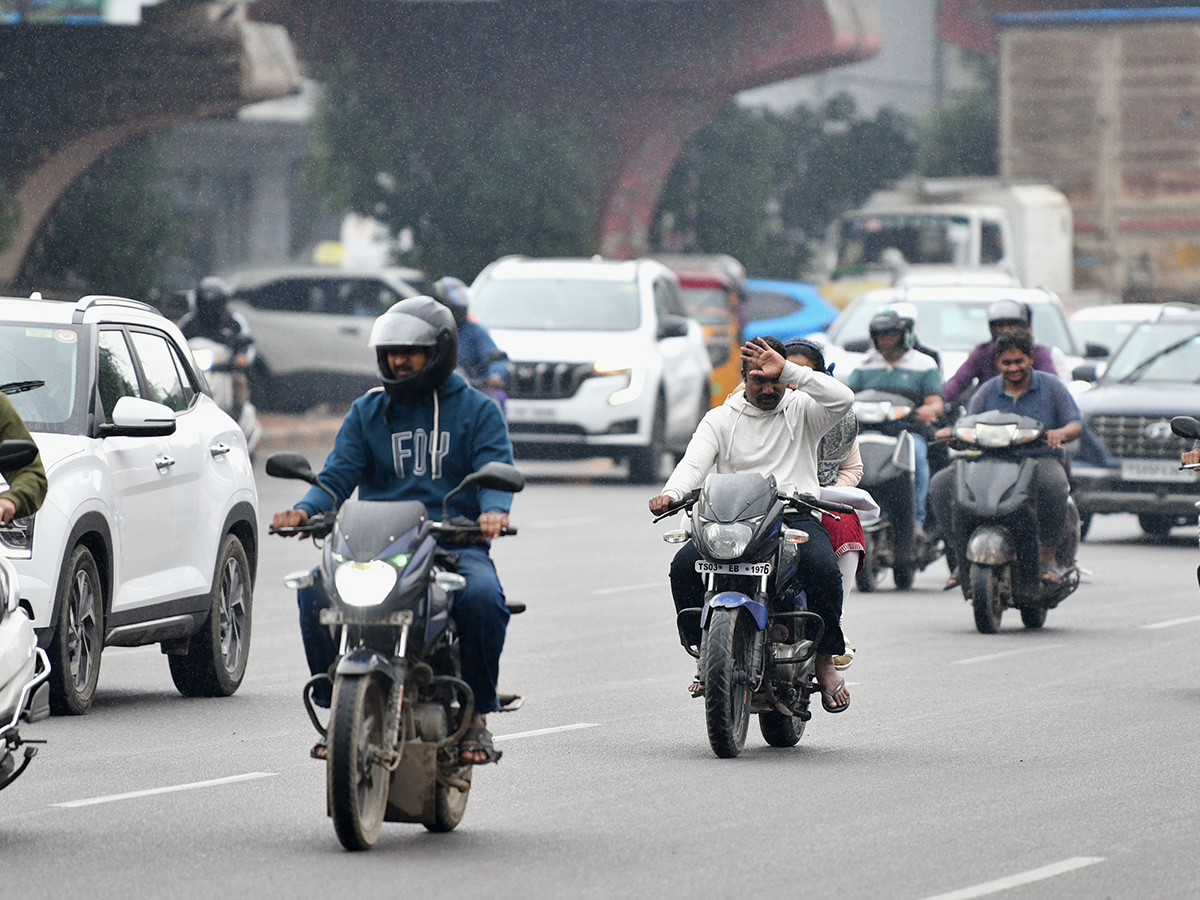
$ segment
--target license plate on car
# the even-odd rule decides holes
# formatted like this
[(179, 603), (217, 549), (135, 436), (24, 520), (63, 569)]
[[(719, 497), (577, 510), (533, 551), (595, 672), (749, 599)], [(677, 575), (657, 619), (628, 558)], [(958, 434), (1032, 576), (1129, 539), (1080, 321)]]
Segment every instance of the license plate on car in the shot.
[(1180, 463), (1176, 460), (1125, 459), (1121, 463), (1121, 475), (1123, 480), (1144, 482), (1153, 481), (1160, 481), (1186, 483), (1195, 482), (1197, 478), (1194, 470), (1179, 469)]
[(551, 406), (532, 404), (525, 404), (510, 400), (507, 404), (506, 414), (509, 421), (525, 423), (538, 422), (552, 422), (556, 420), (557, 416), (555, 408)]
[(749, 563), (736, 563), (724, 564), (714, 563), (699, 559), (695, 564), (695, 572), (704, 573), (761, 576), (771, 574), (772, 566), (771, 562)]

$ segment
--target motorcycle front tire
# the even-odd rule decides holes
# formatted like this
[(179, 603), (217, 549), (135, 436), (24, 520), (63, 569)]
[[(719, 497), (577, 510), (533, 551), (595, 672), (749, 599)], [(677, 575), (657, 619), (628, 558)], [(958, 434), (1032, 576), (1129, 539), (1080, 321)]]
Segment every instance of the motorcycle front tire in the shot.
[(756, 627), (749, 614), (738, 608), (711, 608), (707, 629), (702, 642), (701, 667), (704, 673), (706, 722), (709, 741), (713, 751), (720, 758), (735, 758), (744, 747), (748, 729), (751, 705), (750, 664)]
[(993, 634), (998, 632), (1004, 607), (1000, 592), (1000, 575), (994, 567), (970, 563), (969, 574), (973, 609), (976, 627), (979, 632), (985, 634)]
[(384, 818), (390, 785), (390, 774), (379, 761), (374, 751), (383, 746), (389, 693), (386, 681), (377, 675), (349, 676), (338, 675), (334, 684), (327, 748), (327, 801), (337, 835), (346, 850), (361, 851), (370, 849), (378, 837)]

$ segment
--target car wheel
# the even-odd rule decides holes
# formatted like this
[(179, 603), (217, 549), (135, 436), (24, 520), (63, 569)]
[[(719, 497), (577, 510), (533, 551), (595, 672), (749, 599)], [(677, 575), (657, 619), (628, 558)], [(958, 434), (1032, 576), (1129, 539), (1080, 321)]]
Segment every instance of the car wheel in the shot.
[(1139, 525), (1147, 536), (1158, 538), (1167, 537), (1174, 523), (1172, 516), (1157, 514), (1138, 514)]
[(637, 484), (655, 484), (660, 480), (663, 457), (666, 451), (666, 418), (664, 405), (661, 399), (656, 403), (649, 445), (632, 451), (629, 458), (629, 482)]
[(59, 618), (49, 650), (51, 663), (50, 692), (51, 711), (57, 715), (79, 715), (85, 713), (92, 703), (97, 683), (104, 637), (103, 614), (103, 591), (97, 564), (88, 547), (80, 545), (73, 548), (60, 587), (58, 600)]
[(247, 663), (251, 631), (252, 590), (248, 560), (241, 541), (231, 533), (223, 540), (214, 577), (210, 610), (205, 623), (189, 642), (186, 655), (172, 655), (168, 657), (172, 679), (180, 693), (186, 696), (230, 696), (237, 690), (244, 676)]

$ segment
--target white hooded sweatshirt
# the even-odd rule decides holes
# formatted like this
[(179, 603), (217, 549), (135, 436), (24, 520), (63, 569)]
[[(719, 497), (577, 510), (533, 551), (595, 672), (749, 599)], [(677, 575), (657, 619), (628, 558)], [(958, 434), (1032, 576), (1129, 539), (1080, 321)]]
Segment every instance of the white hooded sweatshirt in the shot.
[(786, 390), (777, 407), (770, 411), (753, 406), (742, 391), (732, 392), (721, 406), (709, 411), (699, 425), (683, 457), (667, 481), (663, 493), (676, 499), (701, 486), (709, 472), (738, 474), (751, 472), (774, 476), (780, 490), (787, 493), (796, 491), (819, 496), (817, 459), (820, 440), (830, 428), (850, 411), (855, 394), (832, 376), (786, 361), (779, 380), (795, 385), (797, 390)]

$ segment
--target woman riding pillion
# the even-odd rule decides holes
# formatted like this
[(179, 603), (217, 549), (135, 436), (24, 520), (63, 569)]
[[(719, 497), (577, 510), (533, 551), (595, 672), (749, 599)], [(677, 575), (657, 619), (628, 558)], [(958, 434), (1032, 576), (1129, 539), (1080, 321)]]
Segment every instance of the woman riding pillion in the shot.
[[(335, 493), (338, 506), (357, 488), (361, 500), (419, 500), (429, 509), (440, 509), (446, 495), (468, 474), (493, 461), (512, 464), (512, 450), (504, 418), (497, 405), (454, 372), (458, 354), (457, 328), (450, 310), (429, 296), (401, 300), (375, 321), (368, 344), (376, 355), (382, 384), (355, 401), (342, 424), (319, 479)], [(454, 607), (464, 679), (474, 693), (476, 714), (460, 745), (463, 762), (482, 764), (497, 758), (484, 715), (499, 708), (496, 685), (509, 614), (487, 543), (453, 546), (466, 587), (457, 593)], [(327, 672), (338, 654), (327, 628), (319, 623), (320, 610), (331, 602), (319, 582), (298, 592), (301, 632), (312, 674)], [(497, 538), (507, 525), (512, 494), (486, 489), (460, 491), (449, 500), (449, 515), (477, 521), (485, 539)], [(334, 508), (335, 500), (314, 486), (294, 508), (274, 515), (274, 528), (296, 527), (313, 514)], [(312, 702), (327, 707), (330, 693), (316, 689)], [(325, 747), (318, 743), (313, 755), (321, 756)]]

